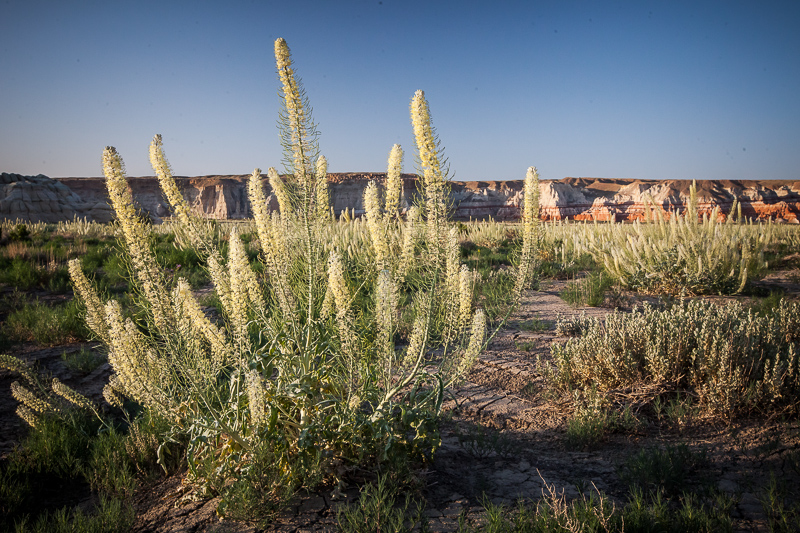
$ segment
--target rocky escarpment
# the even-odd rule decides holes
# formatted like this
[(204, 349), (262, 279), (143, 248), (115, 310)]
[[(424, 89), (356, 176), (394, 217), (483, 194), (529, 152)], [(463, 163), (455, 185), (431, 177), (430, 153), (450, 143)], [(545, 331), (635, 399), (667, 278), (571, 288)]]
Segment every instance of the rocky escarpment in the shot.
[[(566, 178), (558, 181), (541, 181), (540, 186), (540, 214), (543, 219), (560, 220), (630, 221), (644, 218), (648, 209), (659, 209), (666, 213), (681, 212), (688, 202), (691, 180), (646, 180), (583, 178)], [(0, 218), (50, 222), (78, 217), (103, 222), (111, 220), (113, 214), (109, 207), (104, 178), (49, 178), (42, 176), (29, 177), (3, 173), (0, 182)], [(800, 217), (800, 180), (700, 180), (697, 184), (700, 211), (709, 213), (717, 206), (724, 216), (736, 201), (740, 204), (745, 217), (796, 223)], [(515, 220), (519, 218), (524, 183), (518, 181), (501, 181), (451, 182), (450, 198), (454, 218), (458, 220), (478, 219)], [(194, 211), (204, 216), (217, 219), (242, 219), (252, 217), (247, 192), (247, 175), (215, 175), (196, 177), (176, 177), (176, 182)], [(385, 173), (329, 174), (330, 195), (334, 213), (339, 214), (346, 209), (355, 211), (356, 216), (363, 213), (363, 192), (370, 181), (385, 182)], [(129, 177), (129, 186), (140, 208), (157, 223), (170, 214), (170, 209), (159, 188), (157, 179), (150, 177)], [(404, 200), (406, 208), (417, 194), (418, 179), (414, 174), (403, 174)], [(266, 180), (263, 184), (270, 208), (277, 209), (277, 203)]]
[(65, 184), (42, 175), (32, 176), (23, 176), (18, 174), (2, 173), (0, 177), (0, 219), (53, 223), (72, 219), (76, 217), (92, 220), (110, 220), (112, 216), (106, 197), (101, 198), (96, 196), (82, 197)]

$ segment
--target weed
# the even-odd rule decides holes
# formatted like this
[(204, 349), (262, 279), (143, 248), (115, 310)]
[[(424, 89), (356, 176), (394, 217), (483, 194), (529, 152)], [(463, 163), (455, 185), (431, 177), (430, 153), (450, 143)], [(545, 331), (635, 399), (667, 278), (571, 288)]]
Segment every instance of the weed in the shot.
[(517, 342), (516, 346), (519, 350), (527, 352), (533, 351), (536, 348), (537, 344), (535, 341), (524, 341), (522, 342)]
[(70, 370), (82, 374), (88, 374), (107, 361), (106, 355), (84, 348), (79, 349), (81, 350), (70, 352), (63, 351), (61, 358), (64, 362), (66, 367)]
[(500, 457), (506, 457), (513, 456), (517, 448), (514, 441), (497, 429), (483, 426), (479, 424), (466, 424), (466, 429), (463, 431), (461, 425), (457, 426), (454, 431), (458, 440), (459, 446), (471, 455), (477, 458)]
[(12, 229), (7, 232), (7, 236), (10, 241), (26, 241), (30, 240), (31, 236), (30, 232), (26, 224), (16, 224)]
[(678, 505), (669, 505), (658, 493), (646, 498), (640, 490), (634, 490), (625, 505), (618, 507), (602, 492), (593, 491), (570, 502), (562, 495), (556, 494), (554, 488), (548, 487), (543, 499), (533, 507), (520, 501), (514, 509), (489, 503), (485, 504), (485, 517), (481, 524), (472, 526), (463, 519), (459, 520), (458, 533), (538, 532), (547, 533), (582, 531), (647, 533), (654, 532), (684, 533), (720, 533), (733, 531), (731, 515), (734, 501), (723, 496), (703, 502), (692, 496), (684, 496)]
[(544, 321), (537, 317), (537, 318), (530, 319), (519, 323), (517, 327), (522, 331), (535, 332), (543, 332), (548, 331), (550, 327), (547, 322)]
[(679, 427), (688, 425), (695, 417), (697, 413), (697, 409), (694, 404), (694, 399), (690, 396), (684, 395), (682, 400), (680, 390), (674, 398), (668, 402), (664, 409), (665, 419), (670, 423)]
[(80, 308), (78, 302), (74, 300), (62, 305), (51, 306), (37, 301), (27, 306), (10, 313), (2, 327), (3, 334), (11, 341), (24, 342), (33, 342), (45, 346), (49, 346), (83, 341), (87, 340), (88, 333), (80, 314)]
[(130, 503), (122, 500), (101, 496), (99, 505), (93, 514), (87, 514), (79, 507), (72, 509), (66, 507), (51, 513), (40, 514), (32, 524), (27, 517), (16, 524), (14, 530), (18, 533), (121, 533), (129, 531), (134, 524), (135, 516), (134, 511)]
[(685, 444), (680, 444), (676, 446), (669, 446), (664, 449), (654, 448), (646, 448), (627, 459), (621, 470), (620, 478), (634, 490), (638, 489), (647, 492), (663, 492), (665, 496), (672, 498), (685, 491), (689, 474), (694, 472), (700, 467), (707, 463), (705, 450), (694, 452)]
[(798, 498), (800, 494), (797, 490), (789, 490), (785, 480), (778, 480), (772, 472), (767, 488), (758, 496), (767, 517), (770, 532), (781, 533), (796, 532), (800, 519), (800, 504)]
[(512, 270), (502, 270), (495, 270), (477, 271), (480, 277), (475, 286), (475, 297), (477, 304), (484, 308), (489, 321), (496, 324), (508, 315), (508, 311), (517, 303), (513, 292), (516, 276)]
[(786, 461), (792, 470), (800, 477), (800, 449), (795, 449), (787, 454)]
[[(570, 339), (563, 345), (554, 344), (551, 349), (556, 366), (553, 382), (566, 387), (595, 385), (603, 391), (645, 383), (676, 383), (682, 390), (690, 390), (701, 408), (710, 412), (728, 415), (757, 408), (763, 409), (788, 403), (790, 407), (797, 405), (797, 393), (800, 389), (799, 353), (795, 344), (800, 338), (800, 304), (782, 300), (776, 311), (765, 318), (752, 313), (736, 302), (723, 306), (708, 302), (696, 300), (679, 302), (660, 311), (646, 304), (642, 310), (629, 313), (614, 312), (607, 315), (604, 323), (591, 318), (580, 337)], [(688, 418), (692, 404), (686, 402), (668, 405), (668, 417), (675, 420)]]
[(359, 533), (367, 531), (385, 531), (391, 533), (411, 532), (419, 528), (426, 528), (426, 521), (423, 515), (424, 505), (419, 503), (415, 504), (410, 493), (406, 492), (405, 497), (402, 503), (398, 502), (398, 489), (391, 486), (383, 476), (379, 476), (374, 484), (366, 484), (362, 489), (358, 500), (352, 504), (341, 506), (337, 513), (337, 520), (340, 531), (344, 533)]
[(566, 436), (566, 443), (569, 448), (575, 450), (583, 450), (592, 449), (598, 446), (604, 439), (611, 428), (608, 412), (598, 412), (586, 413), (575, 416), (567, 421)]
[[(337, 481), (350, 469), (428, 459), (439, 444), (437, 419), (445, 390), (466, 373), (486, 344), (486, 309), (503, 309), (490, 319), (502, 324), (530, 280), (536, 244), (538, 175), (532, 166), (527, 172), (521, 259), (502, 276), (503, 286), (475, 297), (476, 274), (461, 264), (458, 230), (447, 221), (447, 173), (423, 92), (417, 90), (410, 105), (418, 155), (424, 166), (424, 188), (404, 222), (399, 217), (401, 149), (394, 146), (386, 186), (373, 183), (365, 190), (363, 222), (343, 224), (331, 220), (326, 159), (319, 155), (316, 131), (284, 39), (274, 42), (284, 105), (278, 118), (288, 175), (281, 177), (274, 168), (266, 172), (280, 211), (269, 213), (260, 169), (254, 172), (247, 185), (255, 221), (247, 226), (225, 226), (231, 231), (221, 239), (221, 226), (195, 216), (175, 183), (158, 134), (151, 143), (149, 158), (173, 211), (175, 236), (154, 228), (135, 211), (120, 155), (110, 146), (103, 153), (104, 172), (121, 237), (120, 279), (128, 282), (133, 306), (124, 312), (119, 300), (103, 301), (76, 259), (69, 263), (77, 296), (85, 307), (88, 326), (108, 346), (109, 362), (116, 373), (107, 391), (113, 405), (120, 405), (119, 393), (171, 423), (164, 438), (186, 442), (187, 479), (201, 495), (222, 495), (222, 513), (256, 512), (251, 503), (281, 498), (284, 489), (290, 492), (319, 482), (323, 472)], [(193, 272), (201, 263), (214, 285), (221, 312), (211, 321), (192, 294)], [(484, 264), (494, 265), (507, 260), (510, 248), (485, 253)], [(338, 230), (356, 228), (360, 243), (336, 243)], [(117, 492), (127, 485), (123, 475), (104, 483)], [(112, 270), (111, 261), (104, 261), (100, 289)], [(111, 464), (119, 454), (102, 454), (103, 464)], [(260, 251), (248, 243), (256, 229)], [(395, 345), (401, 335), (407, 343)]]
[(580, 315), (558, 315), (556, 321), (555, 334), (561, 336), (568, 336), (572, 337), (581, 335), (591, 327), (593, 323), (593, 319), (586, 316), (585, 311), (582, 311)]
[(756, 299), (750, 307), (753, 311), (761, 316), (766, 317), (775, 313), (775, 312), (781, 305), (781, 303), (784, 298), (784, 294), (780, 291), (771, 291), (768, 296)]
[(574, 307), (580, 307), (584, 306), (597, 307), (604, 303), (606, 291), (612, 286), (612, 279), (602, 271), (591, 273), (588, 277), (568, 283), (567, 287), (560, 294), (561, 298), (566, 302)]

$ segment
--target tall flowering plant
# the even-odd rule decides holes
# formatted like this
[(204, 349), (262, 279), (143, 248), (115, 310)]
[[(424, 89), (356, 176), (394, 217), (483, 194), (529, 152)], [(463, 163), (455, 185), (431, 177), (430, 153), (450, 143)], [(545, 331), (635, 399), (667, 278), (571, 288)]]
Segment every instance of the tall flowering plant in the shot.
[[(218, 321), (206, 315), (186, 280), (166, 278), (159, 271), (149, 244), (148, 228), (136, 215), (120, 156), (113, 147), (105, 148), (103, 159), (108, 188), (134, 274), (135, 285), (147, 310), (143, 318), (128, 317), (118, 301), (102, 301), (75, 261), (69, 265), (76, 292), (86, 307), (87, 324), (107, 346), (114, 374), (105, 392), (109, 402), (119, 406), (125, 396), (172, 422), (173, 431), (189, 439), (187, 455), (190, 482), (211, 492), (224, 492), (237, 483), (249, 483), (273, 494), (282, 483), (295, 488), (322, 474), (339, 480), (351, 467), (408, 456), (429, 456), (439, 443), (434, 424), (446, 389), (464, 375), (485, 345), (485, 315), (472, 300), (473, 275), (460, 261), (457, 233), (447, 221), (445, 170), (423, 92), (418, 91), (412, 100), (411, 113), (423, 175), (424, 200), (409, 209), (403, 222), (399, 216), (402, 197), (402, 148), (391, 148), (386, 186), (370, 185), (365, 192), (366, 218), (374, 261), (366, 272), (354, 269), (343, 250), (332, 249), (325, 241), (332, 221), (327, 182), (327, 160), (319, 154), (316, 129), (285, 40), (275, 41), (276, 66), (281, 84), (282, 109), (279, 119), (286, 171), (283, 178), (271, 167), (265, 180), (257, 168), (249, 179), (248, 190), (260, 251), (258, 271), (250, 265), (242, 238), (234, 228), (227, 237), (227, 248), (214, 240), (180, 194), (158, 135), (151, 145), (150, 158), (183, 236), (205, 262), (223, 311)], [(401, 316), (411, 316), (406, 340), (398, 343)], [(267, 209), (269, 194), (277, 198), (278, 212)], [(408, 283), (411, 271), (424, 278), (422, 283)], [(435, 317), (445, 317), (446, 328), (434, 327)]]

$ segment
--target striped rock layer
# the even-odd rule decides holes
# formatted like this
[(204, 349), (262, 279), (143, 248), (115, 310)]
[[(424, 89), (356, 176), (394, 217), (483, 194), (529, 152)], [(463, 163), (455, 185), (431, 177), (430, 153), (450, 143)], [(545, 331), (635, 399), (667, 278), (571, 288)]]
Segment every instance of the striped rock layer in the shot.
[[(547, 220), (631, 221), (644, 218), (649, 208), (651, 213), (658, 209), (667, 214), (684, 210), (688, 202), (691, 180), (651, 180), (584, 178), (566, 178), (561, 180), (543, 180), (540, 184), (540, 217)], [(55, 222), (76, 217), (101, 222), (111, 221), (113, 214), (109, 207), (104, 178), (53, 178), (2, 173), (0, 177), (0, 219)], [(700, 211), (708, 213), (719, 206), (721, 218), (728, 214), (735, 200), (741, 205), (743, 216), (755, 219), (797, 223), (800, 216), (800, 180), (698, 180), (697, 186)], [(486, 219), (513, 221), (519, 218), (523, 187), (522, 180), (450, 182), (450, 200), (455, 220)], [(176, 177), (176, 181), (188, 202), (198, 214), (215, 219), (243, 219), (252, 217), (246, 190), (248, 175), (215, 175), (196, 177)], [(385, 182), (385, 173), (329, 174), (330, 197), (336, 214), (348, 209), (358, 215), (363, 213), (363, 192), (370, 181)], [(129, 187), (142, 210), (156, 222), (171, 214), (155, 177), (129, 177)], [(404, 174), (404, 200), (406, 208), (419, 195), (417, 175)], [(268, 183), (264, 181), (265, 193), (272, 208), (278, 207)]]

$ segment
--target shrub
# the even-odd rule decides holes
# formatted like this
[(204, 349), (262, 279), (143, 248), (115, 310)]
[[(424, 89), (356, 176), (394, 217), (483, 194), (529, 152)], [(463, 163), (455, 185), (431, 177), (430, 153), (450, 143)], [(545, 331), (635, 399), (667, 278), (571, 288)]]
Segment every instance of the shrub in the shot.
[(16, 224), (12, 229), (7, 232), (8, 239), (11, 241), (25, 241), (30, 240), (30, 232), (26, 224)]
[[(29, 436), (14, 450), (0, 470), (0, 528), (10, 530), (13, 525), (19, 531), (127, 531), (133, 523), (133, 509), (122, 497), (131, 494), (134, 487), (134, 470), (130, 461), (125, 457), (124, 436), (112, 431), (103, 433), (92, 439), (90, 435), (97, 432), (97, 423), (80, 415), (68, 419), (52, 414), (39, 417)], [(48, 509), (41, 504), (54, 486), (74, 495), (76, 503), (89, 493), (87, 482), (100, 491), (100, 506), (90, 515), (69, 505), (59, 509)], [(107, 455), (111, 460), (106, 462), (102, 458)]]
[(569, 339), (564, 345), (553, 345), (552, 351), (556, 368), (552, 379), (565, 386), (596, 385), (600, 391), (632, 386), (644, 382), (653, 382), (693, 389), (703, 407), (717, 413), (732, 414), (737, 411), (779, 405), (797, 406), (800, 389), (799, 353), (800, 327), (800, 304), (783, 300), (774, 312), (766, 316), (755, 315), (736, 302), (723, 306), (700, 300), (682, 302), (660, 311), (648, 305), (629, 314), (615, 312), (606, 316), (605, 323), (591, 317), (581, 337)]

